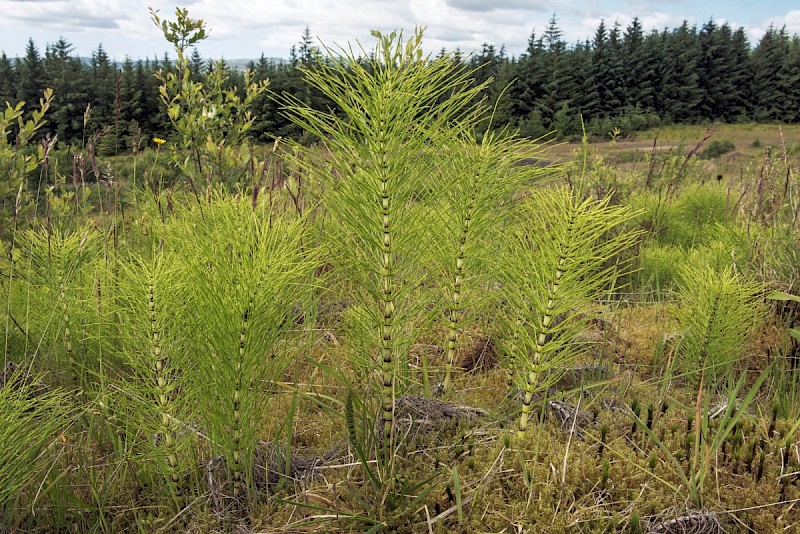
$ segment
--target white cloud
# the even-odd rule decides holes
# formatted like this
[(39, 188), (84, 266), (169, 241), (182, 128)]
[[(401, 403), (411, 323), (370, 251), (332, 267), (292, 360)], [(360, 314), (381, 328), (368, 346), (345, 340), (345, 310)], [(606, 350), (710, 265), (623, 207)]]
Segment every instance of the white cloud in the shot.
[(789, 35), (800, 34), (800, 10), (792, 10), (781, 16), (762, 19), (756, 23), (746, 26), (751, 37), (751, 40), (755, 39), (753, 45), (757, 44), (757, 41), (767, 30), (771, 26), (779, 29), (784, 27)]
[[(565, 40), (570, 43), (591, 39), (601, 19), (610, 27), (618, 20), (623, 31), (637, 14), (646, 32), (676, 27), (686, 18), (699, 27), (712, 16), (718, 23), (729, 19), (734, 29), (744, 24), (752, 41), (757, 41), (771, 23), (778, 27), (785, 26), (790, 34), (800, 33), (800, 9), (771, 7), (776, 16), (767, 19), (765, 6), (747, 8), (746, 2), (702, 3), (698, 0), (277, 0), (269, 2), (249, 0), (185, 0), (179, 5), (188, 7), (191, 17), (204, 19), (210, 29), (210, 38), (199, 46), (204, 57), (257, 57), (263, 50), (267, 56), (286, 56), (290, 47), (299, 41), (305, 27), (326, 44), (344, 44), (358, 40), (367, 48), (372, 48), (371, 28), (386, 31), (398, 28), (411, 32), (415, 26), (427, 26), (425, 44), (427, 52), (436, 54), (442, 47), (452, 50), (457, 47), (466, 52), (479, 49), (484, 42), (506, 46), (509, 54), (518, 54), (524, 51), (531, 32), (541, 35), (546, 29), (551, 16), (555, 15)], [(76, 45), (76, 52), (86, 56), (100, 41), (114, 56), (151, 57), (170, 48), (151, 21), (146, 8), (151, 4), (165, 18), (173, 18), (176, 4), (165, 0), (0, 0), (0, 47), (13, 56), (22, 52), (29, 35), (41, 46), (62, 36)]]

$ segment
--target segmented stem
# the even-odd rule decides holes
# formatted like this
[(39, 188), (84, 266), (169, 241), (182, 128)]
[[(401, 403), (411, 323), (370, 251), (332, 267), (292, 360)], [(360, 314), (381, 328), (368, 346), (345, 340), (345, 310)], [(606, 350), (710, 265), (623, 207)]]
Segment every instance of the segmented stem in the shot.
[(390, 201), (388, 193), (387, 183), (384, 179), (381, 183), (381, 197), (383, 221), (382, 227), (383, 233), (382, 276), (381, 291), (382, 295), (383, 321), (381, 327), (382, 387), (383, 385), (383, 429), (384, 445), (391, 450), (391, 437), (393, 433), (394, 394), (393, 327), (394, 318), (392, 257), (391, 248)]
[(459, 243), (454, 272), (452, 300), (447, 340), (447, 367), (444, 385), (445, 392), (449, 392), (451, 388), (451, 377), (458, 341), (458, 329), (461, 317), (461, 297), (465, 254), (466, 256), (466, 245), (472, 220), (476, 198), (476, 186), (473, 182), (473, 193), (470, 199), (463, 222)]
[(173, 430), (173, 424), (170, 414), (170, 393), (167, 374), (167, 363), (163, 355), (162, 341), (157, 312), (155, 290), (155, 281), (151, 278), (148, 290), (149, 301), (148, 306), (150, 321), (151, 356), (154, 367), (159, 415), (160, 432), (164, 436), (166, 453), (165, 458), (171, 487), (177, 498), (182, 497), (183, 491), (180, 482), (180, 476), (178, 472), (178, 466), (175, 436)]
[(236, 365), (236, 369), (235, 386), (233, 394), (233, 426), (232, 430), (233, 452), (232, 465), (234, 488), (234, 495), (238, 496), (242, 479), (242, 460), (241, 441), (242, 437), (241, 418), (241, 405), (243, 385), (242, 380), (246, 343), (246, 337), (250, 316), (253, 306), (253, 297), (251, 296), (247, 306), (242, 315), (242, 323), (240, 331), (239, 348), (239, 356)]
[[(703, 396), (705, 384), (705, 372), (709, 354), (708, 349), (712, 332), (716, 322), (720, 300), (720, 294), (715, 295), (708, 321), (706, 325), (699, 357), (700, 378), (695, 408), (695, 418), (697, 422), (695, 426), (695, 437), (693, 445), (693, 457), (694, 473), (692, 481), (696, 493), (695, 497), (698, 505), (702, 505), (702, 488), (705, 476), (701, 472), (706, 466), (707, 462), (700, 460), (703, 436), (703, 414), (701, 410), (703, 401)], [(699, 464), (700, 468), (696, 468)]]
[(559, 258), (548, 293), (546, 306), (542, 317), (541, 328), (537, 335), (536, 343), (530, 370), (527, 377), (518, 429), (518, 437), (522, 439), (527, 429), (527, 425), (532, 409), (533, 394), (539, 379), (538, 369), (544, 358), (548, 355), (545, 351), (545, 347), (552, 334), (550, 327), (554, 318), (554, 311), (557, 300), (560, 296), (560, 287), (567, 265), (569, 250), (569, 239), (572, 234), (575, 220), (575, 213), (573, 212), (567, 227), (566, 240), (560, 244)]
[[(391, 202), (389, 182), (390, 178), (389, 165), (390, 156), (387, 140), (389, 126), (388, 119), (382, 109), (376, 125), (378, 155), (379, 191), (381, 207), (382, 252), (381, 257), (381, 287), (380, 285), (382, 315), (380, 352), (382, 361), (382, 388), (383, 392), (382, 409), (384, 459), (389, 465), (393, 448), (392, 441), (394, 430), (394, 317), (394, 275), (391, 216)], [(391, 80), (387, 80), (382, 97), (386, 100), (390, 98)]]
[(67, 303), (66, 298), (66, 288), (62, 277), (59, 284), (60, 290), (60, 295), (62, 314), (62, 318), (64, 322), (64, 343), (67, 360), (70, 364), (74, 364), (73, 355), (73, 347)]

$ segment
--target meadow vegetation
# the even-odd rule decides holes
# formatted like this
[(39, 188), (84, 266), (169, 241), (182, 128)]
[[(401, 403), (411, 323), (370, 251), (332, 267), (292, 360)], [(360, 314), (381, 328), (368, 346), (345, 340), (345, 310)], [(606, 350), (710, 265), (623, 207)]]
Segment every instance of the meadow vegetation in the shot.
[[(10, 105), (0, 119), (0, 295), (4, 353), (0, 387), (0, 529), (12, 532), (726, 532), (780, 532), (800, 526), (800, 300), (798, 128), (771, 126), (686, 127), (653, 131), (600, 143), (561, 144), (493, 126), (498, 107), (484, 96), (492, 81), (475, 82), (475, 73), (451, 55), (423, 56), (423, 32), (374, 34), (375, 48), (326, 47), (301, 71), (310, 87), (334, 104), (323, 111), (296, 94), (271, 92), (267, 82), (248, 82), (243, 95), (227, 88), (221, 70), (194, 78), (187, 49), (205, 36), (204, 23), (178, 8), (174, 20), (151, 15), (177, 53), (176, 69), (160, 77), (162, 110), (175, 132), (140, 144), (132, 154), (104, 159), (87, 154), (99, 180), (89, 180), (77, 164), (70, 175), (38, 134), (57, 94), (45, 93), (37, 105)], [(269, 95), (313, 144), (279, 140), (266, 146), (248, 140), (253, 102)]]

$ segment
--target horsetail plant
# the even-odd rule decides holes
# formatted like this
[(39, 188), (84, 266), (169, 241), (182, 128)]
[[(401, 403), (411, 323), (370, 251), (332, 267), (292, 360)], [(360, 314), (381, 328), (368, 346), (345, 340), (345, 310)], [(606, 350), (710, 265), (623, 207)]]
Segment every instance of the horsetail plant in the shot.
[(118, 330), (117, 339), (111, 341), (118, 344), (119, 353), (125, 357), (124, 363), (134, 376), (123, 375), (124, 384), (120, 387), (134, 398), (143, 400), (132, 412), (137, 419), (136, 426), (148, 435), (146, 454), (142, 455), (145, 460), (155, 461), (175, 503), (180, 504), (183, 494), (181, 472), (187, 463), (185, 447), (189, 445), (186, 432), (182, 440), (178, 431), (181, 426), (188, 423), (189, 412), (178, 396), (184, 387), (185, 376), (182, 371), (187, 363), (180, 341), (178, 317), (182, 316), (184, 291), (179, 269), (175, 265), (176, 256), (158, 246), (152, 253), (150, 258), (133, 257), (120, 263), (117, 277), (117, 297), (114, 301), (114, 315)]
[(428, 252), (431, 246), (430, 216), (444, 184), (435, 183), (437, 156), (450, 157), (451, 142), (462, 126), (475, 119), (474, 104), (485, 84), (472, 85), (468, 73), (449, 54), (433, 59), (424, 58), (421, 46), (422, 30), (405, 42), (401, 33), (382, 34), (373, 32), (378, 42), (372, 54), (361, 50), (366, 60), (357, 57), (353, 50), (324, 48), (328, 56), (312, 68), (302, 69), (307, 82), (328, 97), (340, 112), (314, 110), (293, 95), (278, 96), (289, 119), (320, 139), (324, 150), (305, 151), (302, 160), (321, 181), (323, 206), (342, 232), (331, 232), (336, 260), (356, 288), (357, 303), (365, 305), (379, 349), (380, 386), (383, 466), (391, 466), (394, 447), (394, 399), (402, 386), (397, 380), (397, 372), (402, 370), (411, 322), (426, 314), (418, 293), (431, 274)]
[(530, 140), (517, 138), (506, 132), (487, 131), (479, 144), (475, 141), (474, 132), (468, 131), (449, 149), (459, 155), (449, 159), (443, 171), (451, 185), (444, 190), (441, 233), (446, 237), (443, 245), (444, 249), (436, 256), (449, 262), (442, 268), (446, 273), (447, 307), (445, 311), (447, 328), (445, 348), (447, 366), (444, 382), (444, 392), (451, 392), (451, 375), (462, 325), (479, 316), (486, 309), (489, 299), (497, 293), (489, 290), (493, 280), (491, 259), (496, 253), (496, 244), (501, 238), (500, 233), (506, 228), (512, 205), (525, 186), (552, 172), (552, 168), (519, 165), (522, 158), (540, 157), (536, 147)]
[(20, 503), (29, 484), (42, 474), (42, 469), (55, 458), (49, 446), (62, 442), (58, 439), (58, 432), (64, 432), (72, 416), (69, 401), (69, 394), (61, 388), (49, 389), (35, 376), (30, 375), (30, 368), (25, 365), (5, 365), (0, 371), (0, 441), (3, 445), (0, 449), (0, 516), (12, 526), (23, 507)]
[(96, 314), (91, 303), (92, 283), (84, 268), (90, 259), (98, 254), (100, 235), (95, 229), (86, 226), (73, 231), (66, 231), (56, 228), (29, 229), (15, 234), (15, 277), (9, 287), (11, 302), (9, 310), (20, 322), (26, 333), (26, 343), (34, 345), (25, 347), (26, 353), (34, 353), (44, 357), (44, 365), (48, 370), (58, 373), (67, 373), (77, 387), (87, 388), (87, 375), (93, 371), (93, 362), (88, 350), (84, 328), (87, 321), (96, 321)]
[(602, 313), (597, 301), (602, 294), (610, 289), (617, 275), (626, 268), (624, 260), (617, 261), (620, 253), (635, 243), (639, 235), (637, 231), (618, 228), (635, 215), (631, 208), (610, 205), (610, 197), (581, 199), (572, 189), (559, 187), (551, 189), (537, 189), (521, 207), (519, 213), (519, 228), (506, 258), (506, 270), (503, 274), (503, 292), (506, 302), (504, 311), (507, 335), (515, 341), (506, 345), (512, 349), (509, 363), (519, 370), (514, 376), (522, 392), (522, 407), (518, 427), (518, 438), (525, 435), (532, 407), (534, 393), (557, 381), (559, 368), (586, 349), (574, 340), (593, 318)]
[[(634, 422), (657, 446), (666, 457), (688, 493), (688, 501), (698, 509), (703, 507), (705, 500), (705, 483), (715, 466), (718, 456), (729, 437), (736, 434), (741, 419), (755, 399), (772, 368), (768, 368), (757, 377), (742, 399), (739, 394), (745, 390), (748, 375), (743, 371), (737, 378), (731, 368), (740, 358), (747, 341), (764, 316), (763, 285), (742, 278), (729, 269), (719, 271), (707, 265), (682, 267), (677, 315), (684, 330), (678, 348), (682, 366), (689, 370), (681, 375), (694, 379), (697, 390), (693, 406), (682, 406), (687, 415), (687, 423), (683, 454), (687, 460), (685, 467), (674, 452), (639, 418), (634, 415)], [(709, 402), (713, 388), (726, 388), (724, 407), (713, 422)], [(724, 377), (715, 376), (721, 367), (727, 371)]]
[[(695, 422), (690, 460), (688, 486), (692, 502), (698, 507), (702, 506), (705, 480), (711, 469), (717, 452), (734, 431), (739, 420), (756, 395), (768, 372), (763, 372), (742, 401), (737, 402), (738, 395), (745, 385), (746, 373), (741, 373), (737, 380), (733, 373), (733, 366), (741, 357), (743, 349), (765, 316), (763, 284), (745, 279), (729, 268), (719, 271), (707, 265), (695, 266), (687, 265), (682, 268), (678, 295), (681, 303), (677, 315), (683, 330), (679, 350), (687, 376), (696, 379), (697, 392), (693, 408)], [(727, 404), (717, 423), (712, 436), (710, 405), (712, 390), (727, 386)], [(719, 376), (720, 369), (724, 371), (724, 376)]]
[(192, 364), (181, 370), (187, 375), (186, 394), (196, 406), (197, 423), (208, 433), (213, 452), (224, 457), (232, 477), (234, 495), (240, 495), (242, 488), (252, 489), (252, 471), (253, 453), (270, 420), (266, 407), (274, 381), (280, 378), (299, 345), (287, 341), (310, 297), (310, 279), (315, 265), (312, 255), (302, 248), (305, 221), (269, 221), (269, 214), (261, 203), (254, 210), (250, 198), (222, 196), (204, 208), (200, 218), (198, 207), (186, 208), (184, 215), (175, 222), (174, 231), (194, 244), (182, 250), (187, 286), (187, 305), (193, 312), (185, 320), (187, 350)]
[(687, 374), (699, 380), (701, 390), (711, 381), (720, 381), (719, 370), (729, 370), (731, 364), (739, 359), (748, 340), (764, 315), (764, 308), (759, 302), (765, 297), (763, 284), (746, 280), (729, 268), (719, 271), (707, 265), (693, 266), (688, 264), (680, 271), (679, 296), (681, 306), (675, 311), (683, 330), (680, 342), (679, 353)]

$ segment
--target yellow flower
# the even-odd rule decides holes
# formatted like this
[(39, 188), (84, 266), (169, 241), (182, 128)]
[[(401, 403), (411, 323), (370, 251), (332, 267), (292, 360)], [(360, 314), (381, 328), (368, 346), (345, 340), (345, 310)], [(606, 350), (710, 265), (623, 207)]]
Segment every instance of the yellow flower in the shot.
[(159, 146), (164, 144), (165, 142), (166, 144), (166, 140), (163, 139), (158, 137), (154, 137), (153, 140)]

